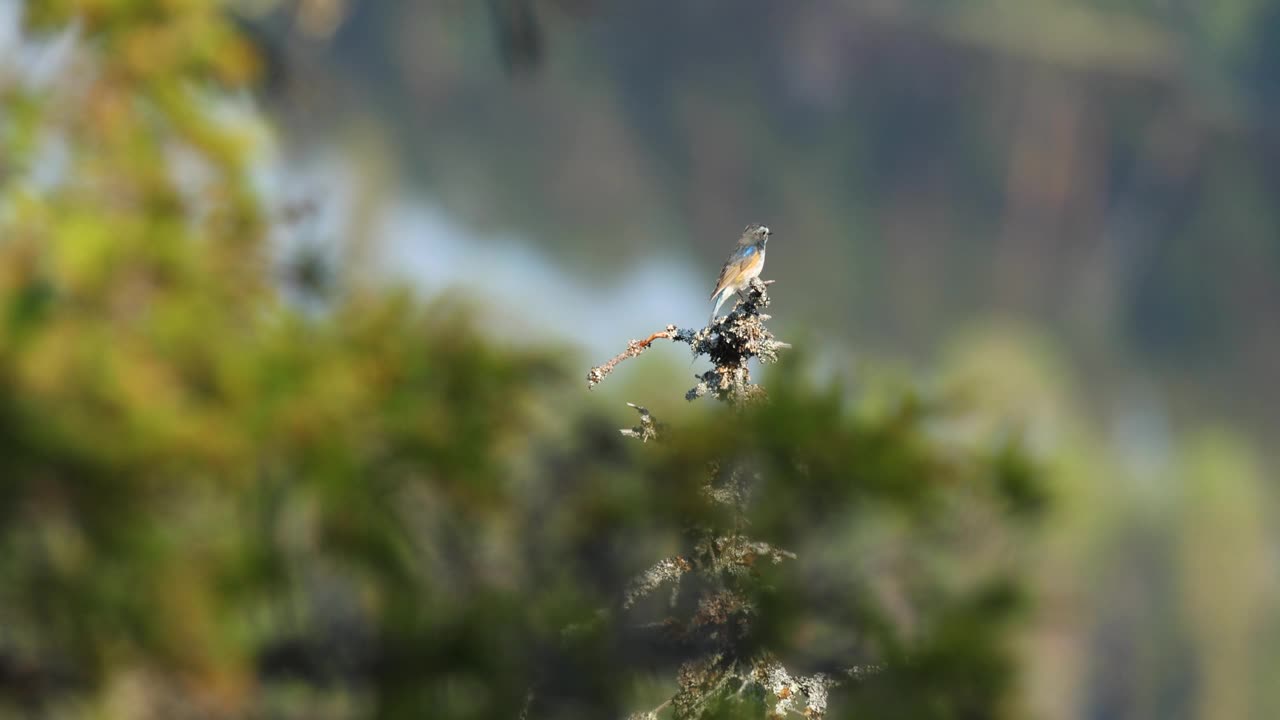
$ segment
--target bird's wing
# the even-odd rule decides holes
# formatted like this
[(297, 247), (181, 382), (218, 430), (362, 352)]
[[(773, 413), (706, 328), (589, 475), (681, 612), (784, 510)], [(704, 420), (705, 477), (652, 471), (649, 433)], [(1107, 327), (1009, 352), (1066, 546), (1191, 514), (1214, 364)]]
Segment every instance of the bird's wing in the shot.
[(715, 288), (708, 299), (713, 299), (741, 275), (743, 259), (751, 256), (757, 250), (753, 247), (749, 247), (744, 250), (736, 250), (726, 261), (722, 267)]

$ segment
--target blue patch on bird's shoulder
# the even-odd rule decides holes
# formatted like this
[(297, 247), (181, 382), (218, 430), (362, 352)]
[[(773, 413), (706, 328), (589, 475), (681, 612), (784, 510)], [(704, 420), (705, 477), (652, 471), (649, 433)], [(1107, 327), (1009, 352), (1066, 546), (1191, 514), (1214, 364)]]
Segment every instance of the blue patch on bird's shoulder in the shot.
[(743, 249), (739, 252), (740, 257), (744, 258), (749, 257), (755, 253), (757, 249), (754, 245), (750, 245)]

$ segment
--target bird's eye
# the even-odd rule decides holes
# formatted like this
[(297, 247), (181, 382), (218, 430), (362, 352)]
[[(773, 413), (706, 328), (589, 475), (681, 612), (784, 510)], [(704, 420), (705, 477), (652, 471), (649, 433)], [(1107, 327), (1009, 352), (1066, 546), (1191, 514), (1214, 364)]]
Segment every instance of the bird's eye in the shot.
[(760, 230), (761, 234), (767, 236), (771, 234), (771, 230), (766, 226), (761, 226)]

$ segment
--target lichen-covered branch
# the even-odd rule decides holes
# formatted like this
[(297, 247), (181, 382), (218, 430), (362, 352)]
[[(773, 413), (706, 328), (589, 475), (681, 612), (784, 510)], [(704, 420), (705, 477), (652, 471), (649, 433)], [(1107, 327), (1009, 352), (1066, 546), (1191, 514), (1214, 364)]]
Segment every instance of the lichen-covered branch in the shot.
[(653, 333), (644, 340), (632, 340), (628, 341), (627, 347), (624, 351), (607, 362), (590, 370), (587, 375), (588, 389), (592, 389), (614, 370), (617, 365), (626, 360), (641, 355), (656, 339), (675, 339), (678, 333), (689, 332), (680, 330), (674, 325), (668, 325), (665, 330)]
[(643, 340), (631, 340), (623, 352), (604, 364), (591, 369), (587, 375), (588, 388), (594, 388), (623, 361), (641, 355), (656, 339), (667, 339), (688, 344), (694, 356), (707, 356), (714, 368), (697, 376), (698, 384), (686, 393), (686, 399), (691, 400), (710, 394), (718, 399), (736, 403), (763, 397), (763, 390), (751, 382), (748, 361), (754, 357), (765, 363), (776, 362), (779, 350), (789, 348), (789, 344), (777, 340), (763, 323), (771, 318), (762, 311), (769, 306), (768, 286), (773, 282), (753, 279), (741, 298), (730, 313), (701, 329), (681, 329), (673, 324)]
[(812, 720), (820, 720), (827, 715), (830, 691), (844, 682), (861, 680), (879, 669), (860, 667), (844, 671), (840, 677), (821, 672), (810, 675), (798, 675), (791, 672), (772, 655), (766, 652), (745, 660), (734, 660), (719, 652), (683, 664), (679, 672), (679, 691), (672, 701), (677, 719), (696, 718), (714, 699), (731, 695), (739, 698), (749, 696), (764, 704), (769, 718), (802, 717)]
[(779, 564), (784, 560), (797, 558), (794, 553), (774, 547), (767, 542), (751, 540), (742, 534), (716, 537), (706, 548), (706, 553), (711, 559), (710, 564), (712, 569), (730, 574), (742, 574), (750, 571), (758, 560), (764, 559), (774, 564)]
[(838, 681), (822, 672), (809, 676), (794, 676), (779, 662), (770, 656), (764, 655), (754, 665), (751, 680), (762, 687), (767, 693), (767, 702), (772, 705), (773, 716), (783, 717), (790, 713), (796, 713), (808, 718), (821, 718), (826, 715), (829, 691)]
[(667, 582), (678, 582), (680, 577), (693, 568), (692, 564), (682, 556), (676, 556), (662, 560), (632, 580), (631, 584), (624, 595), (622, 606), (623, 610), (630, 609), (640, 599), (649, 594)]
[(631, 428), (624, 428), (619, 431), (623, 436), (639, 439), (644, 443), (658, 438), (662, 427), (646, 408), (632, 403), (626, 404), (639, 412), (639, 420), (640, 424)]
[(763, 323), (772, 317), (762, 312), (770, 303), (768, 287), (773, 282), (753, 279), (745, 295), (728, 315), (694, 334), (689, 342), (694, 355), (707, 355), (711, 360), (714, 368), (696, 377), (699, 383), (686, 394), (686, 399), (691, 400), (710, 394), (718, 399), (735, 403), (760, 399), (764, 390), (751, 382), (748, 361), (754, 357), (766, 364), (778, 361), (778, 350), (790, 348), (789, 344), (777, 340)]

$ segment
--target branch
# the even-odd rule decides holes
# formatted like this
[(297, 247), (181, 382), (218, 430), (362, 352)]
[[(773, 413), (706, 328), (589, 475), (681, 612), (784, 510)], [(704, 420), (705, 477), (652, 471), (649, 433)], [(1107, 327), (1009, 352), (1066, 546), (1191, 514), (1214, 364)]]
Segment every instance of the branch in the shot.
[(675, 325), (668, 325), (665, 330), (653, 333), (643, 341), (630, 340), (625, 351), (602, 365), (591, 369), (587, 375), (588, 389), (592, 389), (611, 373), (618, 364), (625, 360), (639, 355), (650, 346), (655, 339), (675, 339), (679, 331)]
[(735, 403), (762, 397), (763, 390), (751, 382), (747, 361), (754, 356), (764, 363), (775, 362), (779, 350), (789, 348), (789, 344), (776, 340), (763, 323), (771, 318), (762, 312), (770, 303), (767, 287), (773, 282), (752, 279), (729, 314), (698, 330), (677, 328), (674, 324), (668, 324), (665, 330), (651, 334), (646, 340), (629, 340), (626, 350), (603, 365), (591, 369), (587, 375), (588, 388), (594, 388), (624, 360), (638, 356), (657, 339), (667, 339), (688, 344), (695, 356), (706, 355), (711, 361), (714, 368), (698, 376), (699, 383), (685, 395), (689, 401), (710, 393), (718, 399)]
[(652, 439), (657, 439), (664, 428), (663, 424), (658, 422), (647, 409), (641, 406), (628, 402), (628, 406), (636, 410), (640, 416), (640, 424), (631, 428), (620, 429), (619, 431), (623, 436), (639, 439), (643, 442), (647, 442)]
[(682, 575), (692, 569), (691, 563), (682, 556), (676, 556), (661, 561), (643, 573), (633, 579), (625, 594), (622, 605), (623, 610), (630, 609), (638, 600), (652, 592), (666, 582), (677, 582)]

